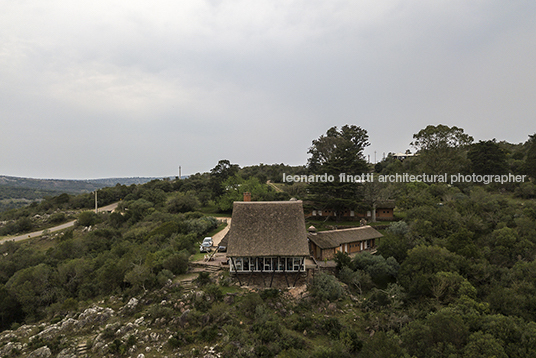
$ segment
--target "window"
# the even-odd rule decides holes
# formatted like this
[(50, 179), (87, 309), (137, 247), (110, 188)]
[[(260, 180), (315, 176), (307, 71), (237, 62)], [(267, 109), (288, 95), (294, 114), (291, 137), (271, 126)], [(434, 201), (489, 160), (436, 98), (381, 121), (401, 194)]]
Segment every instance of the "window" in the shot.
[(272, 258), (264, 258), (264, 271), (272, 271)]
[(242, 271), (243, 269), (243, 262), (242, 258), (237, 258), (236, 260), (235, 258), (235, 263), (236, 271)]
[(300, 271), (301, 263), (301, 258), (294, 258), (293, 261), (294, 262), (293, 269), (295, 271)]
[(284, 271), (285, 263), (284, 258), (279, 258), (278, 261), (278, 271)]
[(287, 264), (286, 267), (286, 271), (292, 271), (292, 258), (285, 258)]

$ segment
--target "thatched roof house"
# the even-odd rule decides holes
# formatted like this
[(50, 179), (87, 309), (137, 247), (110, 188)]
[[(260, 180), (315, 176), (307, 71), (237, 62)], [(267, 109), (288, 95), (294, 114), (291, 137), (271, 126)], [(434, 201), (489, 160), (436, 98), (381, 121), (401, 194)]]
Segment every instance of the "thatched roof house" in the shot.
[(308, 235), (311, 251), (316, 259), (332, 259), (337, 251), (350, 253), (357, 253), (366, 250), (373, 250), (376, 246), (376, 240), (384, 236), (371, 226), (363, 226), (359, 227), (337, 230), (333, 230), (318, 232), (312, 228)]
[(304, 259), (309, 256), (309, 251), (302, 202), (297, 201), (277, 202), (234, 202), (231, 225), (228, 235), (228, 245), (227, 256), (230, 260), (230, 266), (231, 272), (295, 272), (304, 271)]
[(309, 255), (303, 210), (302, 201), (287, 201), (283, 202), (234, 202), (232, 221), (229, 233), (227, 257), (254, 256), (305, 256)]

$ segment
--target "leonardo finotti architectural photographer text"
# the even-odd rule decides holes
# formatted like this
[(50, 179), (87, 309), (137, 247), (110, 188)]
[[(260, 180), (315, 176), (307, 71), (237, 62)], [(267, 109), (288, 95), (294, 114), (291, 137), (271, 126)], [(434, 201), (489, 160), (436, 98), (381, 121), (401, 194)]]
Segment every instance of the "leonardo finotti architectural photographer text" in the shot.
[(478, 175), (474, 173), (465, 175), (460, 173), (449, 175), (447, 173), (441, 174), (420, 174), (416, 175), (407, 173), (384, 175), (374, 175), (371, 173), (356, 175), (341, 173), (337, 175), (327, 174), (328, 173), (313, 175), (287, 175), (283, 172), (283, 182), (310, 183), (331, 183), (337, 181), (343, 183), (364, 183), (368, 182), (393, 183), (408, 183), (413, 182), (436, 183), (445, 183), (449, 184), (464, 183), (480, 183), (485, 184), (498, 183), (500, 184), (525, 182), (526, 175), (516, 175), (512, 174), (498, 175)]

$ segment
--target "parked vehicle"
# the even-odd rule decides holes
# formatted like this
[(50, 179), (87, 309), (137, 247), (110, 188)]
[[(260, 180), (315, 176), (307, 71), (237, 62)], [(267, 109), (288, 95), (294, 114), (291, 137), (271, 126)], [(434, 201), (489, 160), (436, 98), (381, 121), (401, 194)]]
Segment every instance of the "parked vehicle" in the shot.
[(213, 243), (212, 237), (205, 237), (203, 241), (200, 246), (200, 252), (211, 252)]

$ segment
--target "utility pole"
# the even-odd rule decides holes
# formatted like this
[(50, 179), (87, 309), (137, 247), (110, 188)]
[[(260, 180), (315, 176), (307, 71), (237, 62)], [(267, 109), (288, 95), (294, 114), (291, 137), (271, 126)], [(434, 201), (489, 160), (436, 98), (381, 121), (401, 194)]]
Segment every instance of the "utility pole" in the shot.
[(97, 198), (97, 193), (98, 189), (96, 189), (95, 192), (95, 213), (98, 213)]
[(179, 176), (178, 178), (180, 181), (181, 177), (181, 166), (179, 166)]

